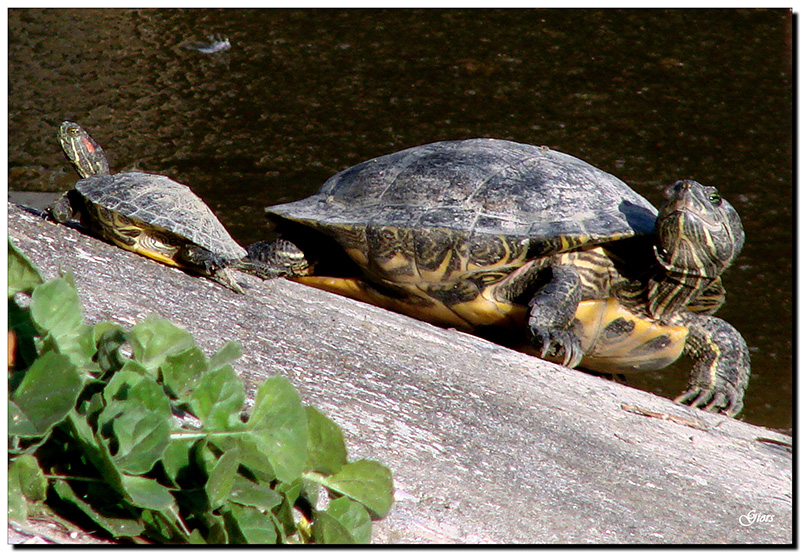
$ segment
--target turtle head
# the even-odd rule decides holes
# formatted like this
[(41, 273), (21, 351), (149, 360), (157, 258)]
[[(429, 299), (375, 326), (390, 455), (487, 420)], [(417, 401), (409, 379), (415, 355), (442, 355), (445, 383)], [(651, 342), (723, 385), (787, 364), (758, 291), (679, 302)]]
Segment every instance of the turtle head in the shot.
[(714, 187), (704, 186), (692, 180), (683, 180), (670, 185), (666, 192), (667, 200), (661, 207), (656, 223), (658, 242), (656, 253), (660, 263), (669, 271), (704, 278), (716, 278), (732, 263), (741, 251), (745, 238), (741, 221), (736, 211), (726, 200), (722, 198)]
[(67, 121), (61, 124), (58, 133), (59, 142), (65, 154), (70, 160), (81, 177), (86, 178), (96, 175), (106, 175), (110, 174), (108, 163), (105, 155), (102, 149), (81, 126), (71, 122)]

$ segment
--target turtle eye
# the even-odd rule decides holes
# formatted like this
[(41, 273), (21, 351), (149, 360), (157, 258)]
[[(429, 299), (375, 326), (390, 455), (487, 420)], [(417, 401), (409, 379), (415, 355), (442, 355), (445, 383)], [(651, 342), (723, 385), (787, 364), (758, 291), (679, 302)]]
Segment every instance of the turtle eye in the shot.
[(721, 197), (716, 190), (714, 190), (709, 193), (707, 197), (708, 201), (714, 205), (719, 205), (721, 202)]

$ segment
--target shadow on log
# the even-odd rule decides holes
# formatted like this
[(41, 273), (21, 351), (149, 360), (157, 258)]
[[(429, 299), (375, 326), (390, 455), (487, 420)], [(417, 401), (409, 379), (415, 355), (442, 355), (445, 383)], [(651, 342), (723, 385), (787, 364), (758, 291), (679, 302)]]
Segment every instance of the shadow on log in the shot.
[(792, 461), (789, 437), (715, 414), (698, 411), (633, 388), (557, 366), (456, 331), (445, 329), (284, 280), (264, 282), (243, 274), (239, 278), (251, 288), (240, 296), (206, 279), (194, 277), (107, 244), (9, 205), (9, 236), (49, 279), (68, 267), (74, 272), (88, 322), (110, 319), (129, 326), (154, 312), (187, 328), (207, 354), (217, 351), (227, 340), (238, 340), (245, 352), (235, 367), (244, 379), (250, 396), (263, 379), (280, 372), (298, 387), (305, 403), (318, 407), (343, 427), (352, 457), (372, 457), (388, 465), (395, 475), (396, 503), (389, 517), (374, 524), (375, 543), (792, 543)]

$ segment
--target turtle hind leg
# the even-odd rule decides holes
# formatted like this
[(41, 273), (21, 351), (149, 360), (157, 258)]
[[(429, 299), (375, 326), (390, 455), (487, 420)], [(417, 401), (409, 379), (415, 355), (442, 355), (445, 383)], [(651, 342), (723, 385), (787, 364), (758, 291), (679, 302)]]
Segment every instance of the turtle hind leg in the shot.
[(219, 255), (199, 246), (189, 246), (182, 249), (181, 255), (187, 262), (188, 266), (205, 275), (211, 279), (238, 293), (244, 293), (244, 290), (234, 276), (230, 261)]
[(251, 273), (264, 279), (272, 279), (282, 277), (290, 278), (301, 276), (308, 276), (312, 274), (312, 264), (301, 249), (294, 243), (281, 237), (271, 242), (263, 241), (254, 243), (247, 247), (247, 256), (234, 264), (236, 269)]
[(76, 215), (76, 211), (73, 205), (72, 200), (73, 191), (71, 190), (62, 195), (59, 199), (50, 204), (45, 210), (45, 213), (49, 215), (53, 220), (61, 224), (63, 224), (71, 220)]

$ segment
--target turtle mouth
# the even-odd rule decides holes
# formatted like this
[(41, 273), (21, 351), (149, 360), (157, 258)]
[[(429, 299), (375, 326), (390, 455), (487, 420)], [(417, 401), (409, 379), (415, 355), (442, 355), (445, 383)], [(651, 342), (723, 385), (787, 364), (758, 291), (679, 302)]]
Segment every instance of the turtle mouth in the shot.
[(697, 188), (700, 186), (691, 181), (683, 181), (676, 184), (673, 190), (674, 195), (668, 206), (667, 211), (672, 214), (686, 216), (690, 215), (695, 217), (701, 221), (704, 225), (713, 230), (720, 230), (723, 225), (715, 213), (703, 200), (703, 190)]
[(677, 199), (671, 207), (671, 213), (679, 215), (691, 215), (699, 219), (709, 228), (713, 230), (721, 230), (722, 224), (719, 220), (700, 205), (688, 198)]

